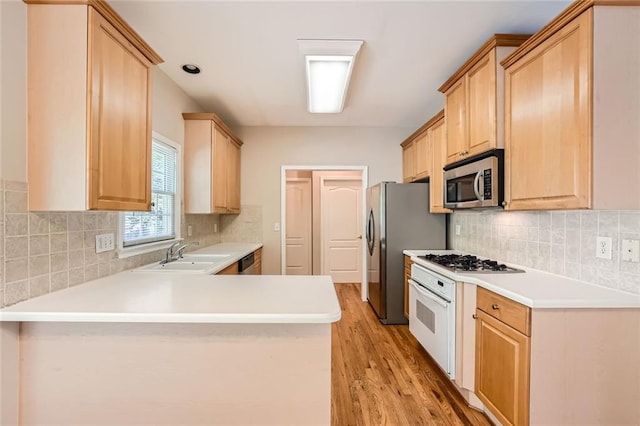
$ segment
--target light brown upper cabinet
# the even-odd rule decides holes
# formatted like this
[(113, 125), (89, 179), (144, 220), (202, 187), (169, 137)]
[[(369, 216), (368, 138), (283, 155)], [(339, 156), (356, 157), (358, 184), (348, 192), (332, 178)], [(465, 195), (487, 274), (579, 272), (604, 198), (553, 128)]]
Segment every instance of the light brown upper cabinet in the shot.
[(185, 124), (184, 163), (185, 213), (190, 214), (214, 213), (227, 214), (235, 214), (240, 213), (240, 170), (242, 141), (226, 126), (215, 113), (183, 113)]
[(430, 176), (432, 164), (430, 149), (430, 143), (428, 133), (428, 125), (430, 122), (422, 126), (401, 143), (403, 151), (403, 181), (404, 183), (424, 180)]
[(150, 211), (151, 194), (150, 171), (152, 66), (163, 61), (106, 3), (101, 1), (71, 2), (48, 0), (26, 0), (27, 6), (28, 163), (29, 211), (123, 210), (128, 211)]
[(417, 146), (414, 139), (408, 139), (401, 144), (402, 148), (403, 172), (403, 182), (406, 183), (414, 181), (416, 177), (417, 164), (416, 157)]
[(444, 114), (443, 109), (430, 120), (431, 125), (428, 132), (429, 138), (430, 155), (432, 164), (431, 169), (429, 193), (430, 193), (430, 213), (451, 213), (450, 209), (444, 208), (444, 189), (443, 168), (446, 163), (446, 150), (447, 138)]
[(410, 182), (423, 181), (429, 178), (430, 184), (430, 213), (448, 213), (452, 211), (444, 208), (443, 197), (443, 169), (446, 157), (446, 132), (444, 116), (444, 109), (430, 119), (400, 144), (403, 149), (403, 182)]
[(446, 163), (449, 164), (494, 148), (504, 147), (503, 124), (504, 103), (503, 98), (503, 82), (504, 70), (497, 64), (530, 36), (524, 35), (496, 34), (483, 45), (472, 57), (449, 78), (439, 89), (445, 96), (445, 122), (447, 139), (446, 154)]
[(640, 1), (628, 1), (625, 5), (598, 6), (597, 0), (574, 3), (502, 62), (505, 69), (505, 191), (506, 209), (515, 210), (592, 208), (597, 209), (640, 209), (640, 78)]

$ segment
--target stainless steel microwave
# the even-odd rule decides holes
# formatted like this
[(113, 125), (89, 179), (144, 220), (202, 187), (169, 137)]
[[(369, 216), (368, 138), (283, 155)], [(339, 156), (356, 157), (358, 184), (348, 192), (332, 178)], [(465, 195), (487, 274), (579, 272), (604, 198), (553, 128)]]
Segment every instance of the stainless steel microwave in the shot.
[(502, 207), (504, 198), (504, 185), (503, 181), (504, 167), (504, 154), (503, 149), (495, 149), (457, 162), (444, 167), (444, 203), (445, 207), (453, 209)]

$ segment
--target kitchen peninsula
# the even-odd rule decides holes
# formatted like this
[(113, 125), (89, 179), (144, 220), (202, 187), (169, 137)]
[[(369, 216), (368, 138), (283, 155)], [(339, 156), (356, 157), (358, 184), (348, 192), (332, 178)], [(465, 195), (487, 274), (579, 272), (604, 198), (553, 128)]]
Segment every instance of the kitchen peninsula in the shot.
[(0, 361), (0, 424), (42, 425), (75, 424), (91, 425), (118, 424), (191, 425), (218, 424), (330, 424), (331, 323), (340, 320), (341, 310), (330, 277), (181, 274), (125, 271), (121, 273), (24, 302), (1, 310)]

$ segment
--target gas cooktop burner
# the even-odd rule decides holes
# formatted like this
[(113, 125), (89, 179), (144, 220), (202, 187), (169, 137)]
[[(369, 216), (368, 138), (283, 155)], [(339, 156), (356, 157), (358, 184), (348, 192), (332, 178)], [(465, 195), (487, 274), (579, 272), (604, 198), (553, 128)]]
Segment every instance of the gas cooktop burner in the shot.
[(427, 260), (438, 264), (454, 272), (473, 272), (496, 273), (500, 273), (504, 272), (511, 273), (525, 272), (525, 271), (507, 266), (496, 261), (488, 259), (482, 259), (472, 255), (461, 255), (455, 254), (437, 255), (430, 254), (423, 256), (418, 256)]

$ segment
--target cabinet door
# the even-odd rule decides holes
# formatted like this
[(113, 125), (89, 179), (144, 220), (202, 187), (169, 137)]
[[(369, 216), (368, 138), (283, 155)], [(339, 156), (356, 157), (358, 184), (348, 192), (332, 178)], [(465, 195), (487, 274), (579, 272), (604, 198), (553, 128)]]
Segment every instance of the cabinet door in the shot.
[(93, 8), (89, 8), (89, 30), (90, 50), (88, 71), (90, 78), (90, 88), (88, 159), (88, 209), (107, 210), (144, 211), (150, 210), (151, 96), (151, 63)]
[(591, 94), (591, 48), (591, 8), (505, 70), (505, 196), (508, 209), (564, 209), (589, 208), (591, 204), (591, 178), (592, 126), (590, 98)]
[(415, 150), (416, 160), (416, 179), (424, 179), (430, 175), (430, 160), (429, 143), (428, 136), (427, 132), (424, 132), (415, 139), (414, 144), (416, 146)]
[(414, 142), (412, 142), (403, 148), (403, 183), (411, 182), (415, 179), (416, 171), (416, 157), (415, 155), (416, 147)]
[(467, 73), (468, 111), (468, 145), (469, 155), (474, 155), (496, 147), (496, 76), (495, 49), (493, 49)]
[(212, 162), (213, 167), (212, 174), (212, 187), (213, 213), (227, 213), (227, 162), (228, 155), (229, 137), (214, 124), (212, 122), (213, 130), (213, 144), (212, 153), (213, 157)]
[(432, 163), (430, 178), (430, 185), (429, 189), (430, 195), (430, 213), (450, 213), (451, 210), (444, 208), (444, 189), (443, 168), (446, 162), (446, 146), (447, 142), (445, 120), (443, 119), (438, 122), (431, 127), (430, 132), (431, 153)]
[(240, 213), (240, 175), (241, 153), (241, 148), (229, 139), (227, 154), (228, 154), (227, 169), (227, 207), (229, 212), (236, 213)]
[(529, 396), (530, 360), (530, 338), (503, 323), (479, 309), (475, 311), (477, 316), (476, 329), (476, 340), (475, 393), (503, 425), (529, 425)]
[(467, 143), (466, 112), (466, 79), (463, 77), (447, 91), (445, 105), (445, 116), (447, 140), (447, 163), (451, 163), (459, 160), (468, 152)]

